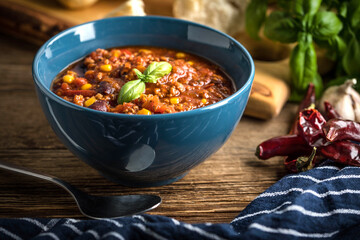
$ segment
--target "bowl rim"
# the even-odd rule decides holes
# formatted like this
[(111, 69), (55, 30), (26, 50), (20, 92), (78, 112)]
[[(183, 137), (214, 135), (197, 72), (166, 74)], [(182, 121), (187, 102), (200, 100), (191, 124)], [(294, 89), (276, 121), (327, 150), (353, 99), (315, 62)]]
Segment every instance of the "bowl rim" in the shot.
[[(207, 111), (215, 109), (227, 104), (228, 102), (235, 101), (243, 91), (251, 85), (253, 81), (255, 73), (255, 68), (253, 60), (250, 54), (244, 46), (235, 39), (229, 35), (213, 28), (208, 26), (187, 20), (164, 16), (154, 16), (148, 15), (146, 16), (123, 16), (100, 19), (87, 22), (68, 28), (53, 36), (42, 45), (37, 52), (33, 60), (32, 67), (32, 71), (33, 79), (35, 83), (45, 95), (60, 104), (73, 109), (83, 111), (88, 111), (92, 113), (102, 115), (107, 117), (126, 118), (135, 120), (137, 119), (141, 120), (146, 119), (162, 119), (175, 118), (189, 116), (193, 116), (207, 112)], [(54, 93), (47, 87), (44, 84), (40, 79), (37, 67), (40, 57), (51, 43), (59, 38), (72, 32), (78, 28), (80, 28), (85, 25), (111, 21), (131, 19), (136, 19), (136, 18), (140, 19), (145, 18), (155, 20), (178, 22), (187, 24), (207, 29), (227, 38), (241, 50), (246, 57), (250, 65), (250, 73), (248, 78), (242, 87), (238, 89), (230, 96), (216, 103), (203, 107), (187, 111), (181, 112), (161, 114), (143, 115), (133, 114), (135, 115), (127, 114), (123, 114), (108, 112), (103, 112), (80, 106), (65, 100)]]

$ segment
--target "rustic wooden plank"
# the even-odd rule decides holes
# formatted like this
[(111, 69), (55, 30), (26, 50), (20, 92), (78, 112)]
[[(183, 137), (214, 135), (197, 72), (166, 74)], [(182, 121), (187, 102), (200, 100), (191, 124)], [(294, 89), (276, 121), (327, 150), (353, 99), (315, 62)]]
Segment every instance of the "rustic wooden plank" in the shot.
[[(183, 179), (171, 185), (153, 188), (129, 188), (117, 185), (102, 178), (97, 172), (78, 160), (66, 150), (23, 150), (19, 149), (9, 150), (0, 150), (1, 159), (57, 176), (88, 192), (100, 195), (105, 194), (146, 193), (159, 194), (163, 199), (163, 204), (150, 213), (173, 217), (180, 220), (190, 222), (206, 221), (217, 222), (229, 222), (253, 199), (279, 178), (278, 174), (283, 175), (284, 171), (278, 172), (281, 161), (269, 161), (264, 163), (258, 160), (252, 165), (247, 164), (250, 159), (243, 161), (236, 159), (224, 161), (221, 151), (226, 150), (227, 143), (222, 150), (194, 169)], [(71, 198), (66, 192), (51, 184), (27, 177), (4, 172), (0, 176), (0, 218), (9, 216), (18, 217), (32, 216), (36, 217), (81, 217)], [(259, 168), (269, 170), (259, 174)], [(207, 171), (215, 166), (218, 171)]]
[[(253, 150), (260, 136), (266, 138), (274, 135), (274, 130), (286, 132), (286, 128), (282, 129), (277, 128), (277, 122), (285, 117), (282, 116), (269, 122), (264, 122), (248, 118), (242, 120), (229, 140), (219, 151), (203, 163), (194, 169), (183, 179), (173, 184), (155, 188), (133, 189), (120, 186), (103, 179), (97, 172), (75, 158), (71, 153), (64, 149), (60, 150), (32, 149), (5, 149), (0, 151), (0, 158), (15, 163), (57, 176), (72, 183), (76, 186), (94, 194), (154, 193), (160, 195), (163, 199), (163, 204), (150, 213), (172, 217), (189, 222), (201, 222), (205, 221), (218, 222), (229, 222), (251, 201), (259, 194), (285, 174), (282, 164), (281, 159), (274, 159), (264, 162), (256, 159)], [(0, 207), (0, 217), (12, 216), (17, 217), (31, 216), (50, 217), (81, 217), (68, 194), (55, 186), (25, 177), (6, 173), (0, 175)], [(25, 186), (18, 184), (19, 179), (26, 182)], [(266, 130), (262, 133), (258, 132), (259, 127)], [(247, 134), (253, 138), (245, 137)]]
[[(33, 60), (35, 54), (39, 47), (29, 43), (10, 37), (6, 35), (0, 34), (0, 40), (2, 55), (0, 58), (0, 64), (10, 65), (11, 64), (26, 64), (29, 70), (30, 68), (31, 71), (31, 64)], [(2, 75), (6, 72), (1, 71)], [(3, 77), (1, 81), (5, 80), (4, 79)]]

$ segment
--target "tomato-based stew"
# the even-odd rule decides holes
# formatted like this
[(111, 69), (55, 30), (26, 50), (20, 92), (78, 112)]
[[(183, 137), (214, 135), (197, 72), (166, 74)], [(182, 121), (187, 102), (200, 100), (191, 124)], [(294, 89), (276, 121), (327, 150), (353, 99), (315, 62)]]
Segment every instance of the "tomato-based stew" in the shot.
[(131, 114), (143, 114), (147, 115), (156, 114), (181, 112), (199, 108), (215, 103), (233, 94), (235, 90), (232, 81), (214, 64), (204, 59), (194, 55), (170, 49), (153, 47), (124, 47), (108, 49), (98, 49), (79, 61), (71, 65), (61, 72), (55, 79), (52, 86), (52, 91), (63, 99), (84, 107), (107, 112)]

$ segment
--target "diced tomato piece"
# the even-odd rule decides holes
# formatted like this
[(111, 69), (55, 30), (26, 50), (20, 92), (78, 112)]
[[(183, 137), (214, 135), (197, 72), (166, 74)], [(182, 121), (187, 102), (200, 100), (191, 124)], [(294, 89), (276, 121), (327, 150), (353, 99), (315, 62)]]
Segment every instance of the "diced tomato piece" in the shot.
[(122, 52), (129, 56), (133, 54), (128, 50), (126, 49), (121, 49), (121, 53)]
[(61, 89), (64, 90), (69, 90), (70, 88), (69, 84), (64, 82), (61, 84)]

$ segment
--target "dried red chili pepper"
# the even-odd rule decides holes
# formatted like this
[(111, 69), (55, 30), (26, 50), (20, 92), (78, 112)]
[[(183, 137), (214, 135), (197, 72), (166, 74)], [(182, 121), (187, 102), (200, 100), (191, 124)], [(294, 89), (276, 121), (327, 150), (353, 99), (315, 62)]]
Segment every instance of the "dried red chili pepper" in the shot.
[(310, 107), (313, 104), (315, 104), (315, 91), (314, 84), (310, 83), (308, 87), (307, 92), (304, 98), (299, 105), (298, 110), (298, 112), (300, 112), (305, 109)]
[[(322, 157), (317, 154), (317, 149), (318, 148), (314, 147), (311, 152), (306, 155), (305, 153), (301, 153), (301, 154), (287, 156), (284, 160), (284, 164), (286, 169), (290, 172), (294, 172), (295, 173), (299, 172), (306, 171), (315, 167), (315, 165), (319, 163), (322, 159)], [(311, 149), (307, 150), (310, 151), (310, 150)]]
[(323, 130), (327, 140), (331, 142), (345, 140), (349, 140), (356, 141), (360, 142), (360, 123), (355, 122), (350, 120), (332, 119), (331, 119), (324, 125)]
[(311, 109), (306, 109), (302, 111), (299, 113), (298, 128), (298, 135), (299, 135), (304, 138), (304, 139), (310, 146), (314, 147), (320, 146), (324, 144), (325, 138), (322, 128), (326, 121), (319, 111), (313, 108), (309, 108)]
[(360, 145), (352, 142), (350, 141), (337, 141), (339, 142), (334, 142), (320, 148), (320, 151), (322, 155), (330, 159), (343, 164), (355, 166), (360, 166)]
[(360, 166), (360, 144), (351, 141), (360, 142), (360, 123), (340, 119), (341, 117), (332, 106), (329, 102), (325, 102), (325, 113), (329, 122), (327, 122), (321, 113), (313, 107), (308, 107), (315, 102), (314, 86), (309, 86), (307, 95), (300, 105), (298, 118), (294, 123), (289, 135), (272, 138), (260, 144), (257, 148), (255, 155), (261, 159), (267, 159), (276, 156), (286, 156), (284, 159), (284, 165), (288, 171), (293, 172), (306, 171), (320, 163), (325, 159), (330, 159), (343, 164), (356, 166)]
[[(315, 91), (314, 84), (310, 83), (308, 87), (307, 92), (300, 104), (299, 104), (297, 113), (299, 113), (305, 109), (310, 107), (313, 104), (315, 104)], [(289, 134), (297, 134), (298, 132), (298, 117), (296, 117), (291, 128), (289, 132)]]
[(297, 135), (284, 135), (286, 136), (275, 137), (263, 142), (257, 146), (255, 154), (258, 158), (264, 160), (276, 156), (287, 156), (293, 154), (304, 154), (311, 153), (312, 149), (302, 137)]
[[(309, 107), (313, 104), (315, 104), (316, 97), (315, 96), (315, 90), (314, 86), (311, 82), (308, 87), (307, 92), (303, 99), (300, 103), (298, 107), (297, 114), (297, 116), (293, 122), (293, 123), (289, 132), (289, 134), (298, 134), (298, 114), (305, 109)], [(293, 154), (284, 158), (284, 164), (286, 169), (290, 172), (298, 172), (296, 165), (297, 160), (300, 155)]]
[(329, 102), (325, 101), (324, 104), (325, 112), (327, 119), (340, 118), (342, 117), (340, 115)]
[(284, 159), (284, 165), (287, 171), (295, 173), (299, 171), (298, 170), (296, 166), (297, 158), (300, 156), (298, 155), (289, 155), (291, 156), (286, 156)]

